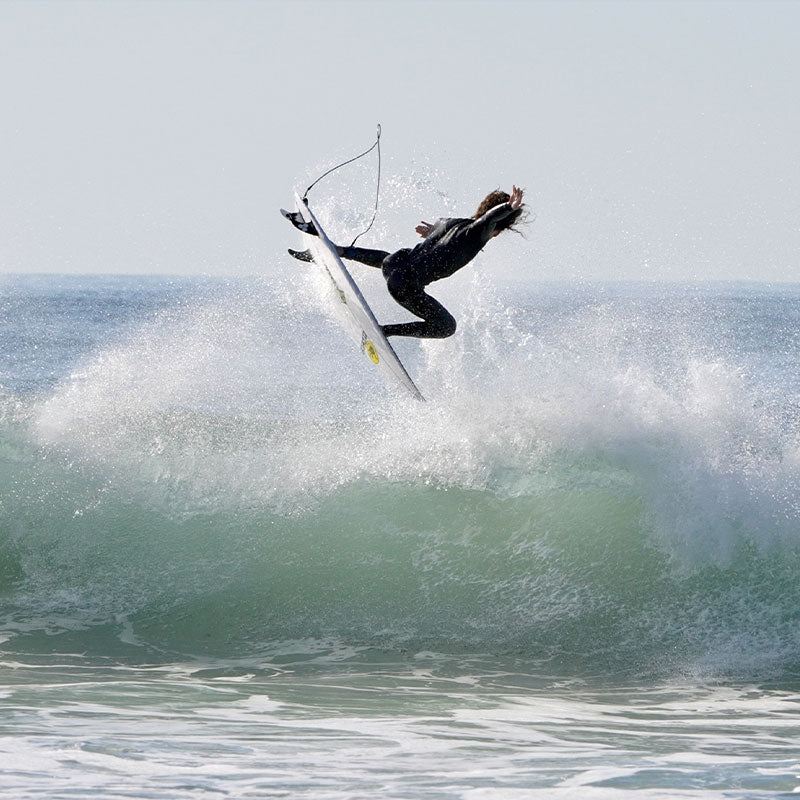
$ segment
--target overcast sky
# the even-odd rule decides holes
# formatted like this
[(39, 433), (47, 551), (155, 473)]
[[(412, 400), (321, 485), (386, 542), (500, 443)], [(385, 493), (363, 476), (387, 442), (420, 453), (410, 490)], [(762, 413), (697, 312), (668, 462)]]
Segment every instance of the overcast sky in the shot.
[[(740, 279), (798, 281), (800, 245), (800, 2), (546, 2), (374, 0), (370, 2), (255, 2), (6, 0), (0, 3), (0, 272), (266, 274), (286, 268), (284, 252), (298, 240), (277, 212), (322, 169), (368, 148), (381, 122), (384, 180), (378, 232), (390, 247), (413, 243), (415, 222), (454, 213), (470, 215), (486, 191), (518, 182), (536, 216), (526, 234), (498, 250), (516, 272), (538, 279)], [(374, 188), (374, 163), (349, 173), (365, 185), (351, 202), (367, 215)], [(335, 180), (317, 188), (320, 205), (338, 189)]]

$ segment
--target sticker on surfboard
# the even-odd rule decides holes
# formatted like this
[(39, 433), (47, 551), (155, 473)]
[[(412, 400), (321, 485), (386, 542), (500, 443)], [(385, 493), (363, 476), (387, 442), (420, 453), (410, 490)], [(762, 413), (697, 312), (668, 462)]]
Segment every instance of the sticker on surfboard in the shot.
[(375, 346), (367, 337), (366, 332), (362, 331), (362, 347), (373, 363), (378, 364), (379, 362), (379, 354)]

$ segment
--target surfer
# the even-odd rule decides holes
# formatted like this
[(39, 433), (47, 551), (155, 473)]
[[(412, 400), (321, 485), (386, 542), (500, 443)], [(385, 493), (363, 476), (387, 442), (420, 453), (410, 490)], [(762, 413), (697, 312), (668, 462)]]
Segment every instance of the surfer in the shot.
[[(443, 305), (425, 292), (425, 287), (430, 283), (450, 276), (473, 260), (491, 239), (514, 225), (523, 214), (522, 205), (523, 190), (513, 185), (511, 194), (497, 189), (486, 196), (472, 218), (442, 218), (433, 224), (423, 221), (414, 229), (425, 240), (412, 248), (403, 248), (393, 253), (374, 249), (335, 245), (340, 257), (381, 269), (391, 296), (403, 307), (422, 321), (382, 325), (383, 335), (425, 338), (447, 338), (455, 333), (456, 321)], [(281, 211), (299, 230), (312, 235), (318, 235), (312, 223), (305, 222), (299, 213)], [(311, 252), (288, 250), (294, 257), (304, 261), (312, 261)]]

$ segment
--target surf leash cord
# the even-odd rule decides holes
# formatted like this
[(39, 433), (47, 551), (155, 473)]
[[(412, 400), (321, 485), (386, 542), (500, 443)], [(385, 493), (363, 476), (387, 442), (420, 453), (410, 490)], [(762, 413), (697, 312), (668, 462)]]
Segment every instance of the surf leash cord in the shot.
[(337, 165), (327, 170), (308, 186), (302, 198), (303, 202), (307, 203), (307, 196), (311, 189), (324, 178), (333, 172), (364, 157), (377, 148), (377, 176), (375, 202), (372, 218), (365, 230), (358, 234), (354, 239), (350, 246), (354, 246), (357, 240), (371, 229), (377, 216), (380, 189), (381, 167), (380, 139), (381, 135), (381, 125), (378, 123), (377, 128), (376, 139), (372, 146), (360, 154)]

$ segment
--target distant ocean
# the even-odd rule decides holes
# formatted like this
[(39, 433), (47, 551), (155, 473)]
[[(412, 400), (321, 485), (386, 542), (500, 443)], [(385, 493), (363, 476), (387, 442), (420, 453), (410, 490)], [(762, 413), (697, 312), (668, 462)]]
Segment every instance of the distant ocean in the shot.
[[(778, 798), (800, 792), (800, 285), (494, 284), (477, 269), (455, 298), (432, 287), (459, 319), (457, 336), (445, 341), (395, 341), (395, 347), (429, 402), (420, 404), (382, 381), (330, 318), (325, 283), (297, 264), (297, 273), (227, 280), (132, 277), (2, 276), (0, 289), (0, 796), (21, 800), (242, 798), (527, 800), (531, 798)], [(398, 322), (404, 314), (380, 297), (378, 317)]]

